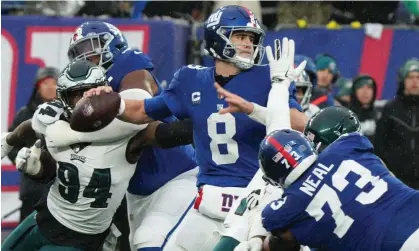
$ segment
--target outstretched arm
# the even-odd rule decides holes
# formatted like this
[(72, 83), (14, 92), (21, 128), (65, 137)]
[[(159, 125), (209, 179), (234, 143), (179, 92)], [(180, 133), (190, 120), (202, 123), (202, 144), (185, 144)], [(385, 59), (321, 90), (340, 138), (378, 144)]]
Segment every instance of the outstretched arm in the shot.
[[(30, 141), (29, 145), (36, 141), (37, 137), (35, 132), (32, 128), (31, 123), (31, 119), (27, 119), (29, 120), (24, 121), (11, 132), (3, 135), (2, 137), (1, 144), (1, 157), (3, 158), (14, 148), (20, 148), (26, 146)], [(14, 157), (13, 160), (11, 161), (14, 161)]]
[(169, 123), (164, 123), (157, 121), (149, 123), (148, 127), (134, 136), (130, 144), (128, 152), (130, 159), (138, 158), (144, 148), (152, 146), (159, 147), (163, 149), (166, 149), (184, 145), (188, 145), (193, 143), (193, 131), (192, 122), (189, 118), (184, 120), (171, 122)]

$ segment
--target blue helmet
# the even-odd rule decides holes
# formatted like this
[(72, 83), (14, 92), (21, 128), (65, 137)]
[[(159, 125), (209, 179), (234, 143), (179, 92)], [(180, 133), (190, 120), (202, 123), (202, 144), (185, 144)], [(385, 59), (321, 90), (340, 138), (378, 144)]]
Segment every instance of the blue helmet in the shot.
[(302, 55), (295, 55), (294, 62), (297, 66), (302, 62), (305, 60), (307, 61), (305, 68), (306, 73), (309, 75), (311, 83), (314, 85), (316, 85), (317, 79), (317, 71), (315, 62), (310, 57)]
[(301, 133), (290, 129), (285, 129), (283, 130), (277, 130), (267, 135), (260, 145), (259, 154), (259, 162), (265, 177), (265, 179), (274, 185), (278, 185), (286, 188), (298, 179), (317, 159), (318, 155), (313, 143)]
[(82, 24), (77, 28), (70, 41), (70, 45), (67, 54), (71, 62), (72, 61), (79, 60), (81, 59), (94, 61), (93, 58), (98, 55), (99, 58), (98, 65), (103, 67), (107, 71), (112, 66), (114, 58), (128, 48), (128, 42), (120, 30), (111, 24), (100, 21), (90, 21)]
[[(263, 41), (265, 37), (265, 33), (253, 13), (247, 8), (235, 5), (228, 5), (218, 9), (212, 14), (210, 16), (204, 25), (205, 49), (212, 57), (234, 63), (239, 69), (245, 70), (250, 68), (254, 65), (260, 65), (264, 55), (265, 49), (263, 46)], [(241, 44), (233, 44), (231, 40), (233, 33), (239, 31), (250, 32), (255, 35), (253, 42), (252, 54), (248, 57), (241, 57), (237, 51), (237, 46)]]

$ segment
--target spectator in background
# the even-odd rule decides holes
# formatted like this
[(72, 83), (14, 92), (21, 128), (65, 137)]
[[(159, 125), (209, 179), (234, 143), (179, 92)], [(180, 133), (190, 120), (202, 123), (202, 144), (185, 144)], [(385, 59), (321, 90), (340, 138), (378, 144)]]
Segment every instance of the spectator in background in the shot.
[(315, 62), (316, 66), (317, 74), (317, 81), (316, 85), (313, 90), (311, 101), (312, 104), (317, 105), (321, 109), (326, 107), (335, 105), (335, 102), (332, 93), (331, 93), (333, 85), (339, 77), (339, 71), (335, 59), (331, 56), (327, 54), (319, 54), (316, 58)]
[(330, 2), (324, 1), (279, 1), (278, 5), (279, 5), (277, 14), (278, 20), (278, 24), (295, 24), (298, 19), (303, 19), (307, 21), (309, 25), (323, 25), (327, 24), (329, 17), (331, 13), (331, 6)]
[(158, 16), (162, 17), (165, 16), (175, 18), (179, 18), (187, 20), (203, 21), (206, 17), (206, 9), (209, 2), (197, 1), (167, 1), (163, 3), (159, 1), (148, 1), (145, 5), (142, 14), (147, 17), (153, 17)]
[(305, 71), (308, 75), (313, 86), (316, 86), (317, 84), (317, 71), (315, 62), (310, 57), (303, 55), (297, 55), (299, 54), (295, 55), (294, 61), (295, 65), (299, 65), (301, 63), (305, 60), (307, 62), (305, 67)]
[(343, 106), (348, 107), (349, 104), (351, 99), (352, 87), (352, 80), (347, 78), (341, 77), (336, 81), (336, 86), (337, 88), (335, 96), (336, 101), (340, 103), (339, 104)]
[(1, 6), (1, 14), (4, 15), (24, 15), (25, 3), (24, 1), (2, 1)]
[(118, 18), (131, 18), (131, 4), (127, 1), (84, 1), (83, 5), (75, 15), (78, 16), (93, 16), (101, 18), (111, 18), (109, 17)]
[(80, 8), (84, 5), (84, 1), (80, 0), (74, 0), (72, 1), (24, 1), (25, 5), (25, 15), (37, 15), (52, 16), (56, 16), (71, 17), (75, 15)]
[[(12, 131), (23, 122), (31, 118), (36, 110), (37, 106), (45, 102), (51, 101), (56, 98), (56, 83), (59, 72), (58, 69), (51, 67), (45, 67), (38, 70), (36, 74), (35, 85), (31, 96), (28, 103), (17, 112), (11, 126), (8, 131)], [(28, 215), (32, 213), (34, 206), (39, 200), (48, 190), (49, 186), (33, 180), (26, 176), (26, 174), (21, 173), (20, 184), (20, 194), (19, 196), (22, 203), (20, 214), (20, 220), (23, 221)], [(14, 148), (8, 155), (9, 159), (14, 162), (20, 148)], [(30, 147), (36, 142), (25, 142), (25, 146)]]
[(349, 24), (354, 21), (360, 21), (362, 24), (369, 23), (394, 24), (396, 20), (395, 18), (396, 16), (395, 14), (399, 5), (399, 1), (331, 1), (332, 7), (332, 13), (330, 16), (330, 20), (334, 20), (340, 24)]
[(361, 123), (361, 130), (362, 134), (368, 137), (372, 142), (375, 132), (376, 128), (376, 124), (377, 114), (374, 105), (376, 99), (377, 87), (375, 80), (371, 76), (367, 75), (361, 75), (353, 79), (353, 81), (350, 100), (348, 108), (352, 110), (356, 114), (359, 119)]
[(399, 72), (399, 87), (395, 99), (387, 103), (384, 108), (382, 116), (378, 123), (374, 142), (376, 154), (382, 158), (392, 172), (401, 180), (412, 188), (419, 189), (419, 95), (419, 59), (409, 59), (401, 68)]

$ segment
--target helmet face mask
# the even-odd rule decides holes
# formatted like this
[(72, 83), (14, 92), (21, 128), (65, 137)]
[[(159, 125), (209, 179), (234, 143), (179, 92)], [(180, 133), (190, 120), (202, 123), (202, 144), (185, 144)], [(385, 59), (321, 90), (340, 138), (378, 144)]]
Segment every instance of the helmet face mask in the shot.
[[(71, 45), (70, 46), (68, 52), (68, 56), (70, 61), (87, 60), (91, 61), (100, 66), (105, 66), (113, 60), (113, 56), (109, 49), (109, 45), (113, 38), (110, 34), (105, 33), (103, 34), (99, 34), (90, 36), (79, 40)], [(105, 40), (106, 37), (109, 40)], [(99, 60), (94, 60), (97, 58)]]
[(301, 75), (295, 80), (295, 83), (297, 91), (297, 96), (299, 95), (298, 92), (300, 89), (302, 93), (302, 97), (300, 101), (299, 99), (299, 102), (304, 112), (308, 109), (310, 102), (310, 101), (312, 94), (312, 86), (313, 86), (308, 75), (304, 70)]
[(79, 26), (70, 41), (70, 45), (67, 54), (70, 61), (85, 60), (89, 60), (98, 65), (103, 67), (105, 71), (109, 70), (113, 63), (115, 56), (121, 54), (124, 50), (128, 49), (128, 45), (126, 39), (118, 28), (108, 23), (99, 21), (94, 21), (92, 22), (86, 22)]
[[(223, 57), (225, 57), (227, 61), (234, 63), (239, 69), (245, 70), (250, 68), (255, 65), (260, 65), (263, 59), (265, 51), (265, 47), (262, 46), (263, 42), (264, 34), (263, 30), (258, 29), (251, 27), (231, 27), (223, 26), (218, 29), (217, 33), (226, 43), (225, 47), (223, 51)], [(247, 57), (240, 56), (240, 49), (237, 47), (244, 46), (250, 46), (246, 44), (242, 44), (234, 43), (232, 38), (235, 33), (251, 33), (255, 35), (251, 50), (251, 56)], [(225, 32), (229, 30), (229, 37), (227, 37), (222, 33), (227, 33)]]
[(76, 61), (69, 64), (60, 74), (58, 78), (57, 85), (57, 98), (62, 104), (64, 108), (64, 114), (67, 119), (70, 119), (73, 109), (76, 103), (83, 97), (83, 93), (88, 90), (100, 86), (104, 86), (108, 84), (105, 73), (102, 67), (96, 65), (89, 61), (81, 60), (83, 61)]

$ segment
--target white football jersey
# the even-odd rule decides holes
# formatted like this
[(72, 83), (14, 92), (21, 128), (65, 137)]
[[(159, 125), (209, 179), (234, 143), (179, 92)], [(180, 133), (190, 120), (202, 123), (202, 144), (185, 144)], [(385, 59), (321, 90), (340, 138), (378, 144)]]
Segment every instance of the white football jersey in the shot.
[(110, 226), (114, 213), (119, 206), (123, 198), (131, 178), (135, 171), (136, 163), (132, 164), (128, 163), (125, 156), (130, 137), (112, 143), (102, 144), (97, 144), (93, 143), (89, 145), (77, 144), (71, 147), (57, 148), (49, 148), (48, 150), (57, 162), (57, 176), (49, 192), (47, 201), (48, 207), (52, 215), (62, 224), (70, 229), (81, 233), (90, 234), (95, 234), (102, 233)]
[[(110, 225), (114, 214), (121, 202), (128, 186), (130, 180), (135, 171), (136, 163), (132, 164), (128, 163), (125, 156), (129, 141), (135, 133), (128, 137), (108, 143), (77, 144), (70, 146), (54, 148), (47, 148), (57, 163), (57, 175), (48, 195), (47, 204), (50, 212), (61, 224), (74, 231), (87, 234), (96, 234), (104, 232)], [(32, 119), (32, 127), (36, 132), (45, 135), (46, 127), (57, 121), (64, 111), (58, 102), (49, 102), (39, 106)]]

